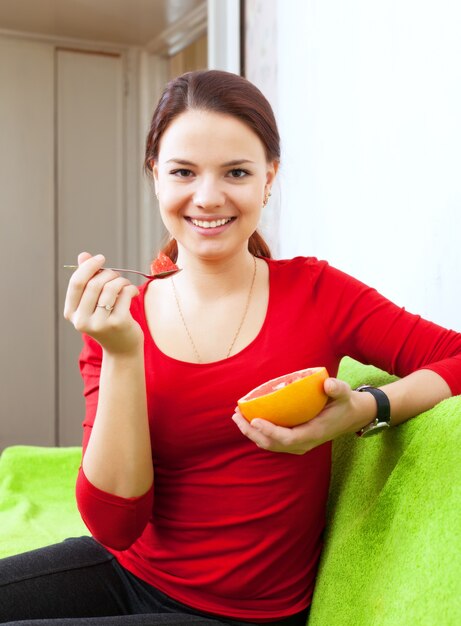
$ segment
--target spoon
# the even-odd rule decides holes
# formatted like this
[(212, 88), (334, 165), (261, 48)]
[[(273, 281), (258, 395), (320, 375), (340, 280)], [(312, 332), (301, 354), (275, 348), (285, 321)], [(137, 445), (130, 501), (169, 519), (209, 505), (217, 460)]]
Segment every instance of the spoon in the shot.
[[(162, 279), (172, 275), (182, 270), (179, 268), (174, 269), (161, 272), (154, 274), (147, 274), (136, 270), (119, 268), (101, 268), (101, 270), (106, 269), (118, 272), (131, 273), (144, 277), (151, 280), (154, 279)], [(79, 266), (75, 265), (64, 265), (63, 267), (67, 269), (78, 269)]]

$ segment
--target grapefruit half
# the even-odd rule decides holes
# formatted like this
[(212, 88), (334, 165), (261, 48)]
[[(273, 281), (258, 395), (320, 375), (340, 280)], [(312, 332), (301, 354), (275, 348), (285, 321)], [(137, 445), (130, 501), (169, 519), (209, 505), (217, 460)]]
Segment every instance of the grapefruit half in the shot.
[(308, 421), (316, 416), (324, 407), (328, 399), (324, 389), (324, 382), (329, 375), (325, 367), (314, 367), (293, 372), (270, 380), (257, 387), (237, 401), (241, 414), (250, 422), (256, 418), (262, 418), (280, 426), (292, 427)]

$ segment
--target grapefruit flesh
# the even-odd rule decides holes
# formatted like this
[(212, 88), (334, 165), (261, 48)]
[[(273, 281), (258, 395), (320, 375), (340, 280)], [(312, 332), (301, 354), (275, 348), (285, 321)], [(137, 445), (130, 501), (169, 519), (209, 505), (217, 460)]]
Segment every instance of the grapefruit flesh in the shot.
[(158, 277), (167, 276), (175, 273), (180, 270), (175, 263), (164, 253), (161, 250), (158, 255), (151, 264), (150, 269), (153, 277), (160, 276)]
[(249, 421), (256, 418), (265, 419), (275, 424), (286, 427), (292, 427), (308, 421), (316, 416), (324, 407), (328, 399), (324, 389), (324, 382), (329, 376), (325, 367), (316, 367), (293, 372), (268, 381), (257, 387), (238, 400), (238, 406), (243, 416)]

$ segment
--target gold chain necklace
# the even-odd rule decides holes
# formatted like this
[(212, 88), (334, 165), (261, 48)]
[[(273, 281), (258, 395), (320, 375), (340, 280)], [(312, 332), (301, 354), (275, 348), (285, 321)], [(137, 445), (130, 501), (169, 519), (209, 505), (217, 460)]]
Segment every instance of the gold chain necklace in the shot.
[[(242, 327), (247, 315), (255, 282), (257, 265), (255, 257), (253, 255), (254, 265), (254, 270), (251, 284), (242, 318), (225, 357), (229, 358), (230, 354), (239, 335)], [(175, 299), (177, 305), (178, 311), (185, 329), (198, 362), (203, 364), (203, 361), (198, 351), (187, 324), (181, 308), (173, 277), (171, 277), (171, 282)]]

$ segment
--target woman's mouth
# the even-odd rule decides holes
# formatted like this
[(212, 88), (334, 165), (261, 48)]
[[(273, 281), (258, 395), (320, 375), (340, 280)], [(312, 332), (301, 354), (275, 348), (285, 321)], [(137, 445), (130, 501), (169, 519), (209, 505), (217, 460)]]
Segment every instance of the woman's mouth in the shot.
[(235, 217), (231, 217), (215, 219), (199, 219), (188, 217), (185, 219), (193, 226), (196, 231), (202, 232), (207, 231), (207, 234), (216, 234), (225, 230), (228, 225), (236, 219)]

